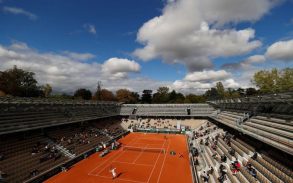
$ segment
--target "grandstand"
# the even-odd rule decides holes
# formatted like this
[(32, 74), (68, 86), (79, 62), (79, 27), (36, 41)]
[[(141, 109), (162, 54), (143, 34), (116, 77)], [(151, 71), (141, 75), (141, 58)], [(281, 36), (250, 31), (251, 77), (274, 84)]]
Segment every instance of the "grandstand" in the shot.
[(165, 117), (172, 116), (181, 117), (179, 116), (186, 117), (188, 116), (193, 117), (203, 117), (211, 115), (215, 112), (214, 108), (207, 104), (123, 104), (121, 108), (121, 110), (120, 115), (125, 116), (134, 115), (138, 116), (161, 117)]
[[(210, 101), (203, 104), (123, 104), (112, 102), (103, 102), (76, 100), (64, 100), (32, 98), (0, 97), (0, 170), (5, 182), (42, 182), (79, 162), (103, 148), (103, 144), (109, 145), (123, 136), (138, 129), (158, 133), (184, 133), (188, 139), (190, 159), (193, 175), (192, 182), (202, 182), (205, 176), (209, 176), (209, 182), (221, 182), (223, 177), (226, 181), (235, 183), (250, 182), (293, 182), (292, 162), (293, 148), (293, 93), (278, 94), (225, 100)], [(235, 166), (236, 159), (240, 167)]]

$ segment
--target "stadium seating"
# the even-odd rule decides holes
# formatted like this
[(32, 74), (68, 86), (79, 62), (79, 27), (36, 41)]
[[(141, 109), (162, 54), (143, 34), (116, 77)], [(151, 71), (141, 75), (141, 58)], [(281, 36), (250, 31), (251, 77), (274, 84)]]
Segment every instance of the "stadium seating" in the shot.
[(26, 98), (18, 98), (0, 97), (0, 135), (5, 134), (36, 129), (43, 128), (65, 124), (75, 123), (89, 120), (93, 120), (101, 118), (113, 116), (117, 116), (120, 112), (120, 107), (115, 103), (102, 103), (85, 101), (65, 100), (34, 99)]
[[(0, 153), (4, 158), (0, 162), (0, 171), (5, 172), (5, 181), (10, 182), (21, 182), (41, 173), (74, 157), (80, 154), (96, 147), (103, 142), (105, 142), (118, 135), (126, 131), (121, 127), (119, 118), (110, 118), (108, 119), (102, 119), (80, 126), (80, 124), (65, 125), (58, 127), (53, 127), (46, 129), (45, 128), (41, 134), (37, 131), (29, 131), (28, 134), (16, 133), (8, 134), (0, 136)], [(53, 153), (44, 147), (54, 147), (54, 153)], [(62, 149), (74, 155), (73, 157), (69, 156), (62, 151)], [(26, 115), (32, 115), (30, 113)]]
[[(32, 134), (34, 135), (29, 135), (20, 139), (13, 136), (6, 136), (1, 138), (0, 145), (1, 153), (3, 153), (4, 157), (0, 164), (0, 170), (6, 173), (5, 178), (6, 182), (20, 182), (32, 176), (32, 173), (35, 169), (37, 172), (41, 172), (55, 165), (59, 164), (67, 159), (67, 158), (63, 156), (60, 152), (56, 152), (55, 154), (50, 157), (50, 151), (44, 149), (48, 144), (48, 138), (41, 134)], [(35, 148), (36, 152), (32, 150)]]
[(293, 140), (292, 142), (293, 136), (293, 120), (286, 120), (277, 118), (273, 118), (259, 115), (250, 117), (247, 113), (232, 112), (226, 111), (222, 111), (216, 115), (218, 116), (212, 118), (222, 123), (243, 133), (251, 136), (257, 139), (273, 146), (286, 152), (293, 155)]
[[(201, 165), (198, 165), (198, 174), (201, 175), (202, 170), (207, 170), (211, 167), (214, 167), (217, 171), (209, 175), (209, 182), (218, 182), (218, 179), (221, 175), (221, 171), (219, 170), (220, 164), (224, 165), (226, 168), (226, 179), (230, 182), (240, 183), (244, 182), (248, 183), (255, 182), (267, 182), (265, 183), (273, 182), (279, 183), (292, 182), (292, 171), (274, 160), (265, 155), (259, 154), (254, 160), (252, 155), (254, 154), (255, 148), (243, 141), (227, 133), (225, 133), (221, 130), (214, 130), (217, 128), (211, 128), (212, 124), (207, 124), (199, 129), (195, 130), (194, 135), (195, 139), (194, 143), (196, 148), (201, 149), (199, 156), (197, 157), (201, 163)], [(236, 159), (240, 162), (241, 166), (238, 171), (233, 177), (233, 166), (226, 166), (232, 164)], [(254, 178), (247, 167), (250, 163), (252, 168), (257, 172)], [(227, 158), (227, 162), (223, 164), (220, 157), (224, 156), (224, 154)], [(235, 154), (231, 154), (231, 149), (235, 149)], [(200, 166), (205, 166), (201, 169)], [(201, 132), (207, 132), (204, 134)]]
[[(132, 115), (135, 109), (135, 115), (140, 116), (155, 116), (159, 117), (160, 116), (164, 117), (171, 116), (208, 116), (212, 114), (215, 110), (214, 108), (207, 104), (124, 104), (121, 106), (121, 110), (120, 115)], [(188, 110), (190, 110), (190, 112), (188, 115)]]
[[(274, 108), (272, 113), (254, 113), (248, 104), (242, 106), (228, 103), (223, 104), (224, 108), (215, 108), (208, 104), (121, 104), (110, 102), (102, 102), (75, 100), (40, 99), (5, 97), (0, 97), (0, 153), (1, 157), (0, 164), (0, 170), (6, 174), (5, 179), (9, 182), (20, 182), (47, 170), (87, 151), (106, 141), (113, 139), (128, 130), (135, 128), (154, 128), (177, 129), (177, 122), (192, 130), (192, 142), (201, 154), (197, 157), (200, 164), (197, 170), (199, 175), (204, 171), (212, 167), (218, 170), (221, 164), (227, 169), (227, 176), (228, 182), (238, 183), (259, 182), (292, 182), (293, 175), (292, 170), (281, 163), (274, 157), (259, 151), (260, 148), (250, 141), (254, 140), (274, 147), (293, 156), (293, 126), (292, 115), (284, 113), (292, 110), (287, 107), (283, 110), (280, 104)], [(234, 130), (251, 137), (255, 140), (241, 138), (229, 134), (215, 125), (219, 123), (229, 127)], [(221, 174), (220, 170), (211, 173), (209, 182), (217, 182)], [(242, 166), (234, 176), (232, 163), (237, 159)], [(202, 122), (200, 127), (191, 125), (198, 116)], [(255, 178), (248, 168), (249, 164), (256, 172)], [(223, 164), (220, 157), (225, 155), (228, 161)], [(255, 152), (259, 152), (257, 157), (253, 157)], [(209, 123), (209, 119), (218, 123)], [(231, 149), (235, 151), (234, 155), (231, 154)], [(127, 118), (135, 115), (134, 119)], [(45, 147), (50, 147), (48, 151)], [(183, 117), (192, 117), (187, 119)], [(151, 119), (147, 117), (155, 117)]]

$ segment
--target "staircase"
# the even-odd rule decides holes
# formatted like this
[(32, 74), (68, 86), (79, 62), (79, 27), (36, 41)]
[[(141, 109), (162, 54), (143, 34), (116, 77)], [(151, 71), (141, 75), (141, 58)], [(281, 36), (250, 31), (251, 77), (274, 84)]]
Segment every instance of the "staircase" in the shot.
[(63, 155), (72, 159), (76, 157), (76, 155), (69, 152), (69, 150), (68, 150), (64, 147), (57, 144), (55, 144), (57, 150), (58, 150), (63, 154), (65, 154)]
[(62, 146), (58, 144), (53, 142), (51, 139), (47, 139), (47, 142), (54, 145), (59, 152), (60, 152), (65, 156), (72, 159), (76, 157), (76, 155), (69, 152), (69, 150)]

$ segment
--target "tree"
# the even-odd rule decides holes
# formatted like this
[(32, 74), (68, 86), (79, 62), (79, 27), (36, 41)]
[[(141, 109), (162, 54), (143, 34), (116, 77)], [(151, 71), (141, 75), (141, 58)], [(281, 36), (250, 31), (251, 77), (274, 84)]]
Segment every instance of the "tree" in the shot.
[(279, 79), (278, 74), (278, 73), (277, 69), (272, 69), (272, 71), (263, 70), (258, 72), (254, 74), (253, 79), (253, 83), (258, 87), (259, 87), (261, 93), (266, 93), (277, 92), (278, 90), (277, 83)]
[(101, 95), (102, 89), (102, 82), (100, 81), (98, 81), (97, 85), (97, 89), (95, 94), (96, 100), (100, 100), (99, 101), (103, 99), (101, 99), (102, 95), (101, 97), (102, 93)]
[(254, 88), (247, 88), (246, 91), (246, 95), (249, 96), (257, 95), (258, 93), (258, 91)]
[(152, 99), (152, 90), (143, 90), (142, 99), (141, 98), (142, 103), (151, 103)]
[(236, 90), (240, 96), (244, 96), (245, 94), (245, 89), (241, 88), (239, 88)]
[(283, 91), (293, 91), (293, 68), (286, 68), (282, 70), (280, 78), (278, 83), (279, 85), (280, 90)]
[(271, 70), (262, 70), (254, 74), (252, 82), (258, 87), (259, 87), (261, 93), (271, 93), (280, 92), (293, 91), (293, 68), (286, 68), (282, 70), (279, 70), (275, 68)]
[(50, 96), (50, 98), (63, 99), (73, 99), (73, 95), (72, 97), (71, 95), (64, 93), (60, 94), (55, 94)]
[(220, 96), (217, 89), (213, 87), (214, 88), (210, 88), (212, 89), (206, 91), (205, 93), (205, 97), (209, 100), (216, 100), (220, 99)]
[(133, 99), (133, 103), (135, 103), (139, 102), (139, 98), (140, 98), (139, 94), (136, 92), (131, 92), (131, 95)]
[(76, 90), (74, 94), (74, 98), (80, 99), (89, 100), (92, 98), (92, 94), (91, 91), (83, 88), (79, 88), (81, 89)]
[(99, 96), (101, 101), (115, 101), (116, 99), (113, 93), (110, 91), (106, 89), (102, 89), (100, 92)]
[(220, 98), (223, 99), (225, 96), (225, 89), (222, 83), (223, 82), (217, 82), (216, 84), (216, 88)]
[(176, 93), (176, 91), (174, 90), (172, 90), (169, 95), (169, 103), (183, 103), (185, 99), (184, 95), (181, 93)]
[(239, 91), (232, 88), (228, 88), (226, 92), (225, 93), (225, 98), (239, 98), (240, 96), (240, 95)]
[(130, 103), (136, 103), (137, 101), (137, 97), (136, 95), (137, 93), (132, 92), (126, 89), (120, 89), (116, 91), (116, 97), (119, 102)]
[(169, 99), (169, 88), (167, 87), (160, 87), (156, 90), (158, 91), (153, 95), (152, 103), (167, 103)]
[(49, 97), (52, 91), (52, 89), (51, 85), (47, 84), (46, 83), (43, 87), (42, 85), (42, 89), (45, 97)]
[(206, 100), (204, 96), (198, 95), (199, 96), (192, 94), (188, 94), (190, 95), (186, 95), (185, 98), (184, 103), (202, 103), (206, 102)]
[(15, 96), (26, 97), (38, 97), (43, 95), (43, 93), (38, 85), (37, 80), (33, 77), (36, 75), (32, 72), (30, 72), (20, 69), (18, 69), (15, 65), (13, 68), (0, 73), (0, 90), (7, 94)]

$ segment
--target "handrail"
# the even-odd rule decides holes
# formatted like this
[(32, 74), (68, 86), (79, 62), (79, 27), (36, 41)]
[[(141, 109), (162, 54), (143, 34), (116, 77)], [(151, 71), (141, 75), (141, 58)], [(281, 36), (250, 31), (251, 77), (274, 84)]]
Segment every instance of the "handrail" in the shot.
[[(42, 182), (55, 175), (59, 173), (63, 170), (64, 167), (68, 169), (69, 168), (73, 165), (82, 160), (86, 158), (90, 155), (95, 153), (96, 151), (96, 147), (92, 148), (92, 149), (85, 151), (74, 158), (64, 162), (52, 168), (41, 173), (40, 174), (25, 181), (22, 183), (37, 183)], [(114, 138), (107, 141), (104, 143), (110, 145), (114, 140), (118, 140), (119, 139), (123, 136), (128, 134), (129, 132), (127, 131), (125, 132), (120, 134), (115, 137)]]

